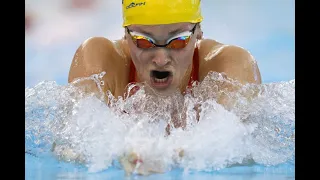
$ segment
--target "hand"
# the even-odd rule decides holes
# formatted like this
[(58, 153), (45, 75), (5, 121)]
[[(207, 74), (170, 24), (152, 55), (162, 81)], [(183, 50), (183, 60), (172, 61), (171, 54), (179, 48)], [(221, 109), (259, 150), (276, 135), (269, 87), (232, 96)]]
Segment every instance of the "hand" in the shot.
[(119, 161), (127, 175), (135, 174), (142, 175), (146, 176), (147, 175), (155, 173), (164, 173), (165, 171), (163, 164), (163, 163), (155, 161), (143, 161), (139, 154), (132, 152), (130, 153), (125, 155), (119, 158)]

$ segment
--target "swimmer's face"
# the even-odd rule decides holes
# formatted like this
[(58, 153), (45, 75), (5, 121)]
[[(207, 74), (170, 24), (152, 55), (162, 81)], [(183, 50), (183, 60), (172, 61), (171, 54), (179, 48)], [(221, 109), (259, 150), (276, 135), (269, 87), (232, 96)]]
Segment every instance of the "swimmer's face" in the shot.
[[(156, 93), (165, 95), (170, 94), (178, 90), (183, 82), (190, 79), (185, 75), (188, 69), (190, 70), (194, 52), (195, 45), (197, 38), (201, 32), (198, 25), (189, 23), (175, 23), (177, 24), (159, 25), (131, 25), (126, 28), (126, 37), (129, 47), (132, 60), (137, 70), (137, 74), (140, 82), (145, 82), (147, 86)], [(157, 45), (163, 46), (158, 48)]]

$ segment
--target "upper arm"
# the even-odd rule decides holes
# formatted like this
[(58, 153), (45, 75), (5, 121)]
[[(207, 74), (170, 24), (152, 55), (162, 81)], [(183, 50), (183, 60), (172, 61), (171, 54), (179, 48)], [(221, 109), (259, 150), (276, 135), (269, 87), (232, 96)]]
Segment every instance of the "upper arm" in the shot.
[(203, 56), (202, 61), (200, 66), (204, 72), (199, 76), (203, 79), (208, 73), (208, 72), (213, 71), (221, 73), (225, 73), (229, 78), (236, 80), (243, 84), (250, 83), (256, 83), (261, 84), (261, 77), (259, 69), (256, 61), (252, 55), (246, 50), (240, 47), (236, 46), (226, 45), (220, 44), (216, 44), (216, 46), (211, 45), (210, 48), (210, 42), (203, 48), (208, 49), (206, 54), (210, 53), (211, 50), (215, 51), (215, 53), (208, 57)]
[[(201, 81), (207, 76), (209, 72), (213, 72), (224, 73), (229, 78), (236, 80), (242, 84), (253, 83), (257, 84), (261, 84), (261, 77), (259, 69), (257, 63), (253, 57), (249, 52), (244, 49), (240, 47), (228, 45), (224, 45), (216, 42), (215, 43), (210, 40), (203, 43), (200, 47), (202, 51), (200, 63), (201, 72), (200, 70), (199, 75)], [(228, 108), (232, 107), (237, 99), (231, 98), (225, 93), (221, 93), (219, 97), (216, 97), (218, 102)], [(217, 81), (219, 88), (223, 92), (226, 90), (229, 91), (236, 91), (240, 88), (239, 84), (235, 84), (229, 81), (221, 82)], [(253, 98), (256, 95), (248, 93), (244, 95), (249, 99)]]
[[(94, 74), (99, 74), (103, 72), (107, 73), (102, 77), (103, 84), (101, 82), (100, 86), (104, 92), (109, 89), (113, 94), (114, 88), (114, 82), (115, 72), (112, 70), (116, 68), (109, 68), (115, 66), (114, 61), (108, 60), (114, 58), (112, 57), (113, 51), (113, 47), (112, 42), (105, 38), (99, 37), (93, 37), (95, 38), (90, 38), (83, 42), (77, 50), (73, 58), (70, 69), (68, 79), (69, 83), (73, 82), (77, 79), (81, 78), (88, 77)], [(84, 80), (86, 81), (81, 81), (76, 85), (80, 85), (85, 88), (83, 89), (88, 92), (99, 92), (98, 86), (96, 82), (92, 80)]]

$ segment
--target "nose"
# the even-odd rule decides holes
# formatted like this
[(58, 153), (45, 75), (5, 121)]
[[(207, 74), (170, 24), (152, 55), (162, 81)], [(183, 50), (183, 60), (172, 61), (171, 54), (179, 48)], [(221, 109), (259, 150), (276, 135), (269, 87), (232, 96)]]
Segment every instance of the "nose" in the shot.
[(167, 65), (171, 62), (170, 58), (168, 56), (168, 52), (163, 48), (159, 48), (159, 50), (158, 48), (154, 54), (154, 58), (153, 56), (152, 61), (156, 66), (160, 67), (163, 67)]

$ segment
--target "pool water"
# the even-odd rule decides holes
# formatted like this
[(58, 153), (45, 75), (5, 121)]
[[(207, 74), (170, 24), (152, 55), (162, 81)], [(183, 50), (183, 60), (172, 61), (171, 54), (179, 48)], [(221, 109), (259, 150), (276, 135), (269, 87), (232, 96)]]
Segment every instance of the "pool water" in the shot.
[(164, 180), (203, 180), (207, 179), (224, 180), (284, 180), (295, 179), (295, 168), (293, 164), (285, 164), (268, 167), (262, 165), (242, 166), (228, 168), (217, 171), (208, 172), (194, 171), (186, 172), (182, 169), (174, 169), (168, 172), (161, 174), (155, 174), (147, 176), (141, 176), (135, 175), (127, 177), (122, 169), (118, 167), (112, 167), (99, 173), (89, 173), (85, 167), (69, 163), (57, 161), (54, 157), (45, 157), (39, 158), (29, 154), (25, 154), (26, 166), (26, 180), (31, 180), (44, 179), (48, 180), (61, 179), (70, 179), (74, 180), (78, 179), (95, 180), (103, 180), (107, 179), (112, 180), (128, 179), (129, 177), (133, 179), (141, 179)]
[[(210, 90), (216, 83), (236, 83), (222, 77), (218, 74), (211, 74), (200, 84), (194, 88), (194, 96), (175, 96), (168, 98), (158, 98), (149, 97), (142, 89), (125, 101), (121, 100), (113, 102), (112, 106), (108, 107), (95, 96), (85, 96), (77, 91), (72, 85), (61, 86), (51, 81), (44, 81), (31, 88), (26, 88), (25, 121), (25, 150), (26, 180), (44, 179), (48, 180), (53, 179), (151, 179), (156, 180), (203, 179), (228, 180), (295, 179), (295, 81), (244, 86), (239, 93), (226, 95), (237, 100), (230, 109), (226, 109), (220, 105), (212, 98), (221, 95)], [(117, 161), (118, 157), (129, 151), (133, 151), (142, 155), (145, 161), (156, 161), (167, 170), (163, 173), (145, 176), (133, 175), (127, 176)], [(82, 165), (58, 160), (56, 151), (51, 152), (52, 142), (58, 142), (83, 156), (87, 163)], [(164, 129), (168, 123), (168, 111), (183, 106), (186, 111), (185, 129), (177, 128), (172, 128), (170, 135), (166, 137)], [(173, 162), (172, 158), (180, 147), (185, 150), (185, 156), (181, 159)], [(196, 114), (193, 109), (196, 103), (201, 103), (200, 121), (196, 122)], [(256, 98), (248, 100), (243, 95), (256, 93)], [(94, 80), (99, 83), (100, 76), (92, 76)], [(132, 114), (122, 114), (123, 110)]]

